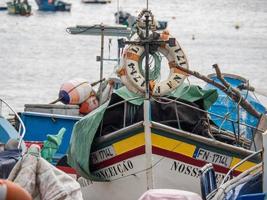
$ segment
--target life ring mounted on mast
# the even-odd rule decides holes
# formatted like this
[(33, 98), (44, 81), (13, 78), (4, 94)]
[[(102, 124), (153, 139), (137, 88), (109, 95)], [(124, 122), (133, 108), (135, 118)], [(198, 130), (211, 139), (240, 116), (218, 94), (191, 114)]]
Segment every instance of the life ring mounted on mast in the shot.
[[(182, 84), (184, 80), (188, 75), (182, 71), (175, 66), (179, 66), (187, 69), (189, 68), (187, 58), (178, 42), (176, 40), (175, 45), (171, 46), (167, 43), (164, 43), (164, 45), (159, 46), (157, 50), (167, 58), (169, 65), (170, 72), (168, 78), (165, 80), (158, 82), (155, 80), (150, 80), (149, 84), (150, 86), (150, 91), (153, 96), (162, 96), (167, 94), (174, 90)], [(139, 66), (140, 60), (145, 52), (144, 46), (138, 45), (130, 45), (125, 51), (123, 55), (123, 67), (119, 68), (118, 74), (121, 78), (122, 81), (126, 86), (129, 90), (135, 93), (145, 93), (145, 79), (140, 70)], [(169, 32), (165, 31), (160, 34), (160, 40), (166, 41), (169, 40), (170, 36)]]

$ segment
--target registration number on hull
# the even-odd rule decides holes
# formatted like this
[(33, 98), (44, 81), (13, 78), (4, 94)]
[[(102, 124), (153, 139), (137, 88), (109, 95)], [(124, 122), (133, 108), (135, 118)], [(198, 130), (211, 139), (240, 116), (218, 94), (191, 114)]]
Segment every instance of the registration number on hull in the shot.
[(229, 168), (231, 164), (232, 158), (232, 157), (224, 155), (225, 154), (216, 153), (218, 152), (209, 151), (205, 149), (201, 148), (197, 148), (194, 153), (194, 158), (199, 159), (197, 160), (202, 160), (207, 162), (219, 165), (225, 167)]

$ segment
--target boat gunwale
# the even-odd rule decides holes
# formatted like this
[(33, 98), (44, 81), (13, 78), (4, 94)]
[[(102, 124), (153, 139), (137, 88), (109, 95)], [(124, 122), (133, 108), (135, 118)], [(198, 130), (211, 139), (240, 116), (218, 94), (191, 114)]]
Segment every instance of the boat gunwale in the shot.
[[(171, 127), (157, 122), (152, 122), (152, 128), (157, 128), (160, 130), (168, 131), (170, 133), (177, 136), (184, 137), (187, 139), (191, 139), (195, 142), (199, 142), (203, 143), (208, 146), (214, 147), (218, 149), (218, 148), (227, 150), (231, 152), (231, 154), (235, 154), (239, 156), (237, 157), (243, 156), (247, 156), (253, 153), (254, 153), (254, 151), (248, 150), (241, 147), (239, 147), (225, 143), (222, 142), (211, 138), (207, 138), (196, 134), (185, 131)], [(258, 158), (260, 157), (259, 155)]]
[(78, 120), (82, 119), (84, 117), (69, 115), (55, 114), (49, 113), (35, 112), (23, 111), (25, 112), (20, 112), (20, 115), (34, 116), (43, 117), (47, 117), (56, 118), (63, 119)]
[[(196, 134), (185, 131), (171, 127), (157, 122), (152, 121), (151, 123), (152, 125), (151, 129), (156, 129), (164, 131), (166, 131), (170, 134), (180, 137), (185, 138), (185, 140), (189, 140), (193, 142), (189, 142), (192, 143), (196, 142), (201, 144), (200, 145), (196, 145), (197, 147), (207, 145), (208, 147), (216, 149), (217, 151), (224, 150), (225, 150), (238, 157), (248, 156), (249, 155), (253, 153), (254, 153), (254, 151), (248, 150), (241, 147), (234, 146), (211, 138), (207, 138)], [(114, 142), (115, 139), (121, 136), (126, 132), (134, 129), (141, 128), (143, 124), (143, 120), (139, 122), (108, 134), (103, 136), (99, 136), (99, 137), (95, 139), (94, 144), (95, 149), (93, 150), (98, 150), (103, 147), (103, 148), (107, 146), (103, 143), (110, 143)], [(127, 137), (132, 136), (133, 133), (125, 135), (124, 136), (123, 138)], [(255, 160), (259, 160), (261, 159), (260, 155), (255, 158)]]

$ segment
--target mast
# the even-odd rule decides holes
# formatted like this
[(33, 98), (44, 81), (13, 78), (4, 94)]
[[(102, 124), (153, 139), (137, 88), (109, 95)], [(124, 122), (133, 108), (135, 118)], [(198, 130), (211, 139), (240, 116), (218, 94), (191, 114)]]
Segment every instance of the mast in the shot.
[[(145, 42), (144, 47), (145, 45), (145, 78), (146, 84), (145, 82), (146, 87), (145, 91), (144, 110), (144, 121), (145, 139), (145, 143), (146, 163), (146, 170), (147, 186), (147, 190), (152, 189), (153, 189), (153, 183), (152, 162), (152, 149), (151, 128), (151, 115), (149, 87), (149, 42)], [(145, 17), (145, 23), (146, 27), (145, 34), (146, 35), (145, 40), (148, 40), (149, 36), (149, 15), (148, 10), (146, 10)]]
[[(150, 45), (159, 43), (159, 41), (158, 40), (154, 40), (154, 38), (151, 40), (149, 32), (150, 28), (150, 23), (149, 25), (150, 19), (148, 18), (151, 18), (152, 23), (153, 21), (153, 17), (151, 11), (145, 9), (138, 15), (137, 22), (137, 33), (140, 39), (139, 41), (124, 41), (124, 44), (136, 45), (143, 46), (145, 50), (144, 52), (145, 54), (145, 97), (143, 107), (144, 113), (144, 121), (143, 125), (144, 125), (145, 140), (146, 172), (147, 186), (147, 190), (152, 189), (153, 189), (153, 184), (152, 163), (152, 149), (151, 128), (151, 110), (150, 99), (149, 78), (149, 59)], [(144, 22), (145, 26), (146, 27), (139, 27), (138, 23), (140, 22)], [(145, 35), (143, 35), (143, 31), (145, 31)], [(142, 17), (146, 18), (143, 21)]]
[[(147, 186), (147, 190), (153, 189), (153, 185), (152, 160), (152, 149), (151, 126), (151, 106), (150, 102), (149, 69), (149, 55), (151, 51), (154, 52), (155, 50), (155, 46), (159, 46), (167, 43), (171, 46), (175, 45), (175, 39), (170, 37), (168, 41), (159, 40), (159, 34), (153, 31), (155, 30), (154, 17), (150, 10), (144, 9), (138, 16), (136, 24), (137, 32), (139, 39), (138, 41), (124, 41), (124, 44), (136, 45), (143, 46), (145, 50), (145, 92), (144, 96), (145, 96), (143, 107), (144, 113), (144, 121), (143, 125), (144, 125), (145, 140), (146, 172)], [(150, 45), (153, 45), (153, 49), (150, 48)], [(150, 29), (153, 32), (150, 35)], [(147, 2), (147, 8), (148, 6), (148, 0)]]
[[(102, 24), (100, 25), (101, 29), (101, 48), (100, 63), (100, 80), (104, 79), (103, 78), (103, 62), (104, 56), (103, 58), (104, 54), (104, 25)], [(100, 87), (99, 94), (99, 101), (101, 104), (102, 98), (102, 87), (103, 83), (101, 80), (100, 84), (99, 89)]]

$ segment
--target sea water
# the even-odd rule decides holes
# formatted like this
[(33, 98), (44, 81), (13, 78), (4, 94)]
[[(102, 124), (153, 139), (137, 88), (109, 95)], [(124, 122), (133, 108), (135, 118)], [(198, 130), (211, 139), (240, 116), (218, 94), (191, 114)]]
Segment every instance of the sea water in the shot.
[[(71, 35), (66, 32), (67, 27), (78, 25), (92, 25), (102, 23), (112, 25), (115, 21), (114, 14), (119, 8), (136, 16), (146, 5), (146, 0), (121, 0), (120, 2), (113, 0), (111, 4), (101, 5), (84, 4), (79, 0), (69, 0), (72, 5), (72, 12), (46, 12), (38, 11), (34, 0), (28, 0), (32, 6), (33, 14), (27, 17), (8, 15), (6, 11), (0, 11), (0, 97), (14, 106), (16, 110), (22, 111), (25, 103), (50, 103), (57, 98), (60, 86), (65, 81), (78, 77), (85, 78), (92, 82), (99, 80), (100, 63), (96, 61), (96, 56), (100, 55), (100, 38), (96, 36)], [(212, 65), (216, 63), (220, 66), (222, 72), (238, 74), (250, 80), (250, 84), (256, 88), (261, 94), (267, 93), (267, 4), (267, 0), (225, 0), (221, 1), (207, 0), (150, 0), (149, 7), (158, 20), (168, 20), (168, 30), (179, 42), (188, 58), (190, 69), (206, 75), (214, 72)], [(116, 38), (105, 38), (105, 58), (116, 58)], [(104, 62), (104, 76), (115, 76), (114, 67), (116, 63), (110, 62)], [(190, 83), (204, 84), (196, 79), (190, 79)], [(165, 72), (168, 71), (168, 66), (162, 66), (166, 68)]]

